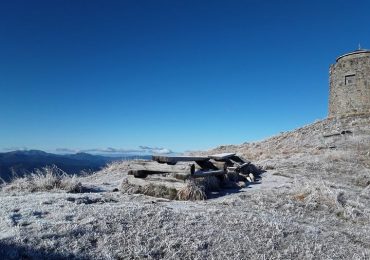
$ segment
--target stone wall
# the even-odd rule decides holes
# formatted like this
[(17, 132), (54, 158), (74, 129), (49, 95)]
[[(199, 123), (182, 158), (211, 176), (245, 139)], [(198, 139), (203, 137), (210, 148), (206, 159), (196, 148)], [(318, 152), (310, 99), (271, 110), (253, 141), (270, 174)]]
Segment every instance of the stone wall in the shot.
[(329, 117), (370, 112), (370, 51), (366, 52), (357, 52), (351, 54), (342, 56), (338, 58), (336, 63), (330, 66), (330, 85), (329, 108)]

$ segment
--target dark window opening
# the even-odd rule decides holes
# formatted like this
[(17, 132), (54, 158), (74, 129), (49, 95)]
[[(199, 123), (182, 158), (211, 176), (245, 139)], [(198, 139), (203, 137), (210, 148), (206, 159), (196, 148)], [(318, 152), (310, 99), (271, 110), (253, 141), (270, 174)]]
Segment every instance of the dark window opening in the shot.
[(355, 84), (355, 74), (350, 74), (352, 75), (346, 75), (345, 78), (345, 85)]

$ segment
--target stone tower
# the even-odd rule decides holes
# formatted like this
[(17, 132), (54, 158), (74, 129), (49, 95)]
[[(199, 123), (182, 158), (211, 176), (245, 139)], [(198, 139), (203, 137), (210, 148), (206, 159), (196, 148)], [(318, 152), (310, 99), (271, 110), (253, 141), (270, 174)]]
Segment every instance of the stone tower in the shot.
[(359, 49), (353, 52), (348, 53), (338, 57), (335, 64), (330, 65), (330, 84), (329, 107), (329, 117), (341, 116), (351, 114), (370, 113), (370, 50)]

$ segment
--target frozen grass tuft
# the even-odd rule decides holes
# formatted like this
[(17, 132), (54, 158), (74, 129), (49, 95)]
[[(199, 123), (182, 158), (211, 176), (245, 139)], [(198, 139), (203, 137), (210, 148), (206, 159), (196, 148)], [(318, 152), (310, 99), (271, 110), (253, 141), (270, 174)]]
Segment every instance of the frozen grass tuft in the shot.
[(293, 198), (297, 206), (301, 207), (303, 215), (313, 214), (318, 211), (333, 213), (338, 217), (345, 220), (358, 221), (370, 221), (370, 212), (365, 203), (360, 201), (361, 196), (366, 198), (366, 189), (364, 189), (360, 196), (355, 197), (351, 197), (343, 191), (337, 191), (329, 186), (331, 185), (322, 180), (312, 181), (306, 180), (304, 185), (297, 185), (293, 192)]
[[(206, 200), (206, 188), (204, 185), (204, 180), (188, 180), (183, 188), (177, 191), (175, 188), (171, 188), (164, 185), (160, 185), (150, 184), (143, 186), (136, 185), (130, 184), (127, 180), (123, 180), (120, 188), (122, 192), (130, 194), (142, 194), (150, 196), (164, 198), (174, 200), (176, 199), (181, 200), (189, 200), (193, 201), (198, 200)], [(212, 182), (208, 179), (209, 183)], [(212, 185), (216, 185), (214, 182)]]
[(365, 188), (366, 187), (370, 186), (370, 176), (368, 175), (362, 175), (358, 177), (355, 180), (355, 185), (361, 187)]
[(130, 194), (143, 194), (149, 196), (163, 198), (169, 199), (173, 200), (177, 198), (177, 190), (173, 188), (168, 187), (164, 185), (158, 185), (150, 184), (143, 186), (136, 185), (130, 184), (126, 179), (122, 181), (121, 186), (120, 188), (122, 192)]
[(4, 191), (19, 191), (36, 192), (40, 191), (63, 190), (72, 193), (77, 193), (82, 192), (83, 188), (82, 184), (80, 183), (75, 175), (70, 176), (58, 167), (54, 165), (52, 166), (47, 166), (40, 169), (36, 169), (35, 172), (23, 177), (18, 177), (8, 184), (4, 185), (3, 188)]
[(128, 161), (114, 161), (109, 163), (104, 167), (103, 171), (106, 172), (123, 172), (127, 171)]
[(192, 200), (190, 201), (199, 200), (204, 200), (208, 197), (206, 197), (205, 187), (201, 185), (198, 184), (192, 180), (188, 180), (187, 183), (185, 187), (178, 191), (177, 195), (179, 200)]
[(325, 208), (326, 209), (333, 210), (337, 209), (339, 205), (339, 201), (337, 199), (338, 195), (329, 188), (322, 180), (318, 181), (306, 180), (304, 185), (297, 185), (295, 196), (294, 194), (294, 199), (302, 203), (307, 210), (312, 210)]
[(164, 198), (173, 200), (176, 199), (177, 195), (177, 193), (176, 189), (173, 188), (169, 188), (163, 185), (156, 185), (150, 184), (143, 187), (141, 192), (138, 192), (146, 195), (156, 197)]

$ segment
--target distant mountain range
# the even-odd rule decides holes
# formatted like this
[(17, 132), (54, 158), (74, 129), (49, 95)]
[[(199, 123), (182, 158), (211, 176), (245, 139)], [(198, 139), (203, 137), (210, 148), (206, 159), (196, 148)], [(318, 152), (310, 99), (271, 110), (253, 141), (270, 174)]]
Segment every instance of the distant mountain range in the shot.
[(16, 151), (0, 153), (0, 178), (5, 181), (9, 181), (13, 176), (14, 171), (18, 176), (22, 176), (35, 170), (33, 169), (44, 167), (48, 165), (55, 165), (64, 171), (69, 174), (79, 174), (82, 170), (89, 171), (96, 171), (100, 169), (110, 162), (119, 160), (142, 159), (148, 159), (152, 157), (149, 155), (130, 155), (118, 157), (112, 157), (82, 153), (60, 155), (37, 150), (29, 150), (25, 151)]

